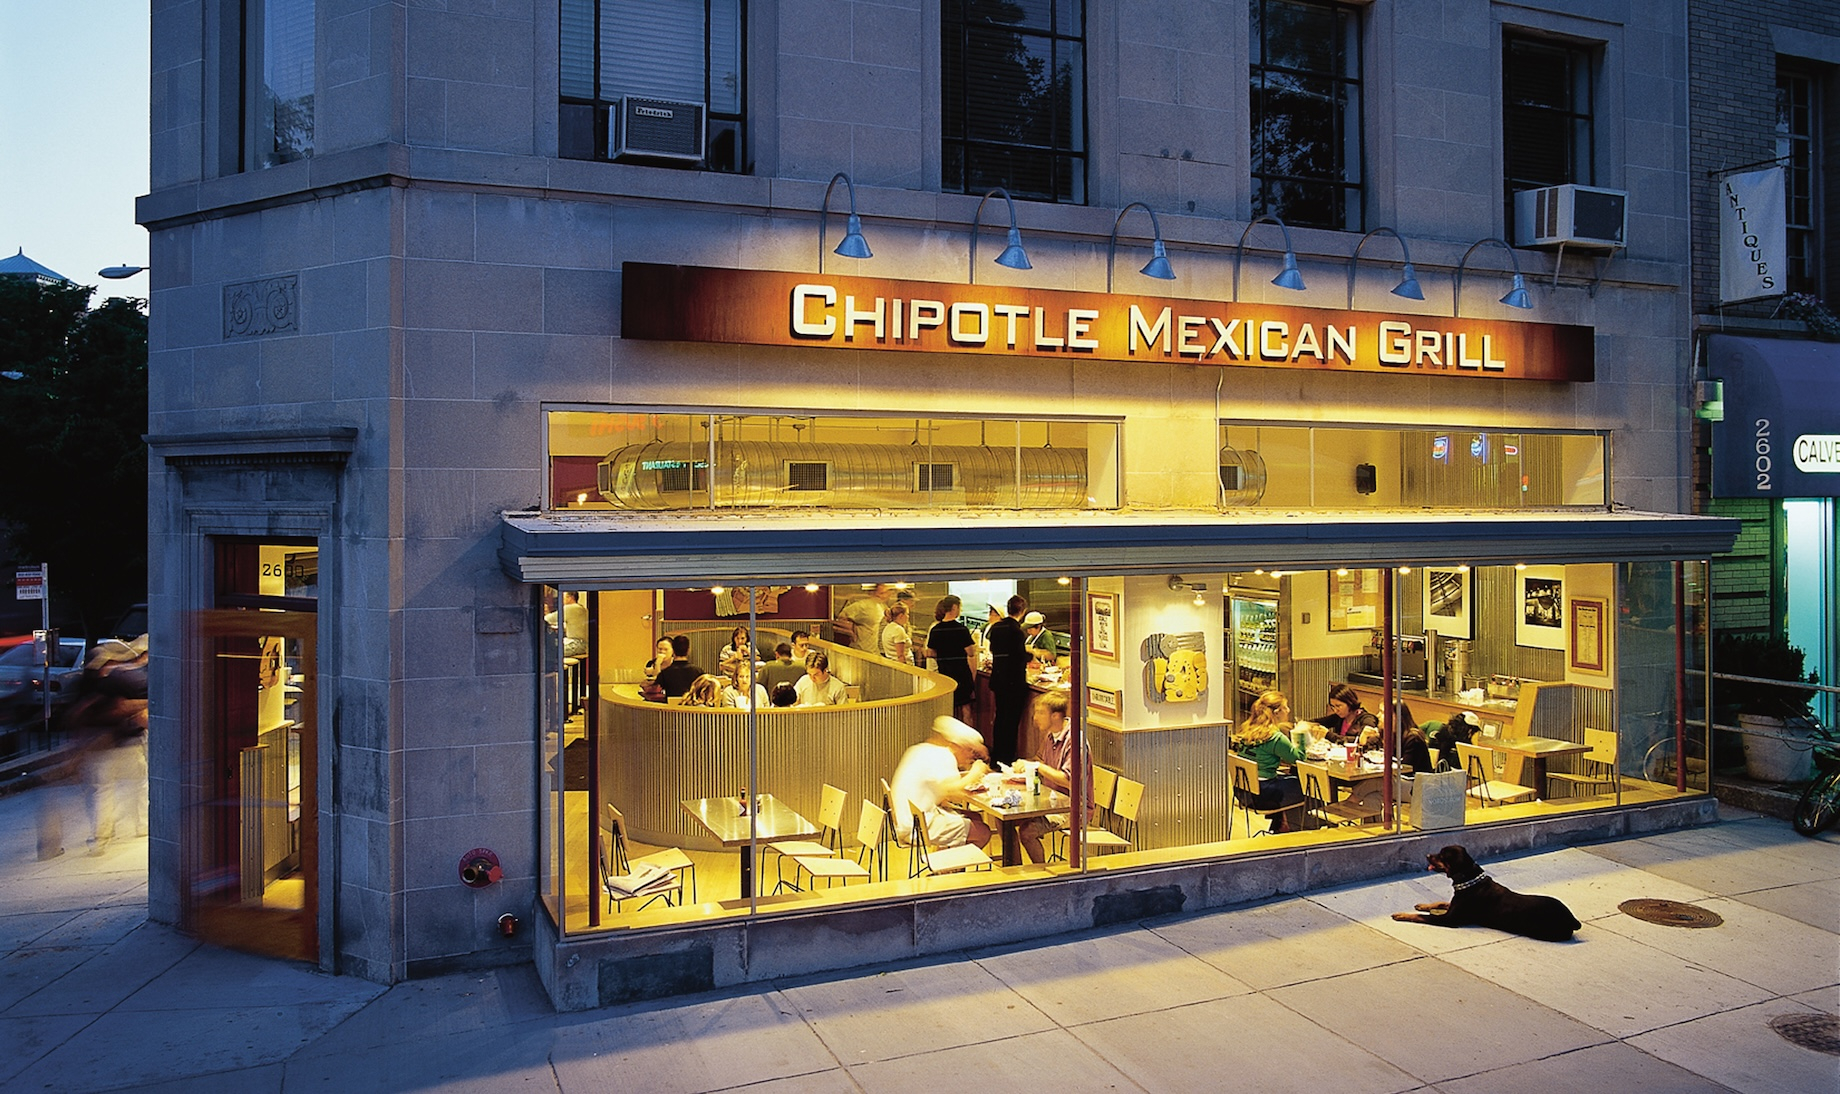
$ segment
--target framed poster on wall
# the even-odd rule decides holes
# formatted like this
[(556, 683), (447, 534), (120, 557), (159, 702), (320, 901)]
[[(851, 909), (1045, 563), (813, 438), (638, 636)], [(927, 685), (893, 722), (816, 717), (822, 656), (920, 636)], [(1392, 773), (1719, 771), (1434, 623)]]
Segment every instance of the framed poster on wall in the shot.
[(1569, 600), (1569, 664), (1573, 670), (1607, 676), (1607, 602), (1597, 598), (1575, 597)]
[(1423, 571), (1424, 601), (1423, 608), (1424, 628), (1447, 638), (1472, 639), (1471, 576), (1468, 567), (1426, 567)]
[(1090, 711), (1097, 714), (1112, 716), (1118, 716), (1120, 709), (1119, 691), (1093, 686), (1087, 686), (1087, 704)]
[(1347, 631), (1371, 629), (1379, 625), (1381, 608), (1379, 571), (1371, 569), (1332, 570), (1329, 575), (1329, 598), (1330, 602), (1328, 631)]
[(1118, 661), (1117, 611), (1118, 599), (1117, 594), (1087, 592), (1087, 628), (1088, 649), (1091, 656), (1112, 661)]
[(1564, 569), (1560, 567), (1528, 567), (1517, 572), (1516, 643), (1523, 646), (1564, 651), (1567, 640), (1564, 593)]

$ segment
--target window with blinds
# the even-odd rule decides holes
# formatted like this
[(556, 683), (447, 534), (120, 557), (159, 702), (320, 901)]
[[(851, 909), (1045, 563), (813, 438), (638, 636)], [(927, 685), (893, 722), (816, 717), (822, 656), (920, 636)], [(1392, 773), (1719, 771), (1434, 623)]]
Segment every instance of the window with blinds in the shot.
[(560, 153), (566, 158), (606, 158), (610, 153), (609, 135), (620, 125), (622, 104), (627, 98), (702, 105), (707, 130), (704, 166), (711, 170), (745, 171), (741, 142), (744, 98), (745, 0), (560, 0)]
[(949, 192), (980, 193), (1004, 186), (1014, 197), (1070, 203), (1085, 203), (1084, 0), (941, 0), (942, 187)]
[(1567, 42), (1504, 34), (1503, 85), (1503, 135), (1507, 223), (1513, 224), (1513, 194), (1525, 189), (1571, 183), (1587, 185), (1594, 183), (1594, 56), (1591, 51)]

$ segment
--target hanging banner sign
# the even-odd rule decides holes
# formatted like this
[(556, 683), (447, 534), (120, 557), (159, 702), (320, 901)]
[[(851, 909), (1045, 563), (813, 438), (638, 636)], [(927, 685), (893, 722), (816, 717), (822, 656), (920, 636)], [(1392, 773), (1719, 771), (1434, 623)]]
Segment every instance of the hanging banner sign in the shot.
[(811, 274), (629, 263), (623, 265), (622, 338), (630, 339), (1112, 361), (1588, 382), (1595, 378), (1591, 327), (1397, 313), (1345, 311), (1289, 306)]
[(1787, 260), (1784, 171), (1779, 167), (1754, 172), (1726, 176), (1721, 183), (1720, 218), (1720, 300), (1726, 304), (1784, 294)]

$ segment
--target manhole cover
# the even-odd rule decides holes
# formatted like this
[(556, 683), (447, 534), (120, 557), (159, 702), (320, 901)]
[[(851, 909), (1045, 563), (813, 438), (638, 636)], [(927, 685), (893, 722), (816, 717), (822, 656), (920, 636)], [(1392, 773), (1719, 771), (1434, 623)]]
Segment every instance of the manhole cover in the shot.
[(1644, 898), (1626, 901), (1619, 904), (1619, 910), (1625, 914), (1646, 922), (1662, 925), (1690, 928), (1708, 928), (1722, 925), (1723, 919), (1714, 912), (1691, 904), (1669, 900)]
[(1840, 1056), (1840, 1017), (1826, 1014), (1801, 1013), (1775, 1016), (1768, 1021), (1771, 1028), (1787, 1041), (1808, 1049), (1830, 1055)]

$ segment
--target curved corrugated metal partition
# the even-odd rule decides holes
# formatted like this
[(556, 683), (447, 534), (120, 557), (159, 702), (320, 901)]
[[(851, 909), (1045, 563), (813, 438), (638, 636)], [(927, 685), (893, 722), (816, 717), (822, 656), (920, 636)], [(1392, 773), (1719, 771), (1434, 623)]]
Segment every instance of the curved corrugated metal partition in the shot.
[(942, 508), (977, 506), (1030, 509), (1081, 509), (1087, 506), (1087, 454), (1084, 449), (734, 441), (718, 442), (712, 471), (708, 447), (684, 441), (652, 441), (616, 449), (599, 464), (598, 487), (603, 498), (616, 507), (631, 510), (663, 510), (707, 507), (712, 487), (715, 507)]

